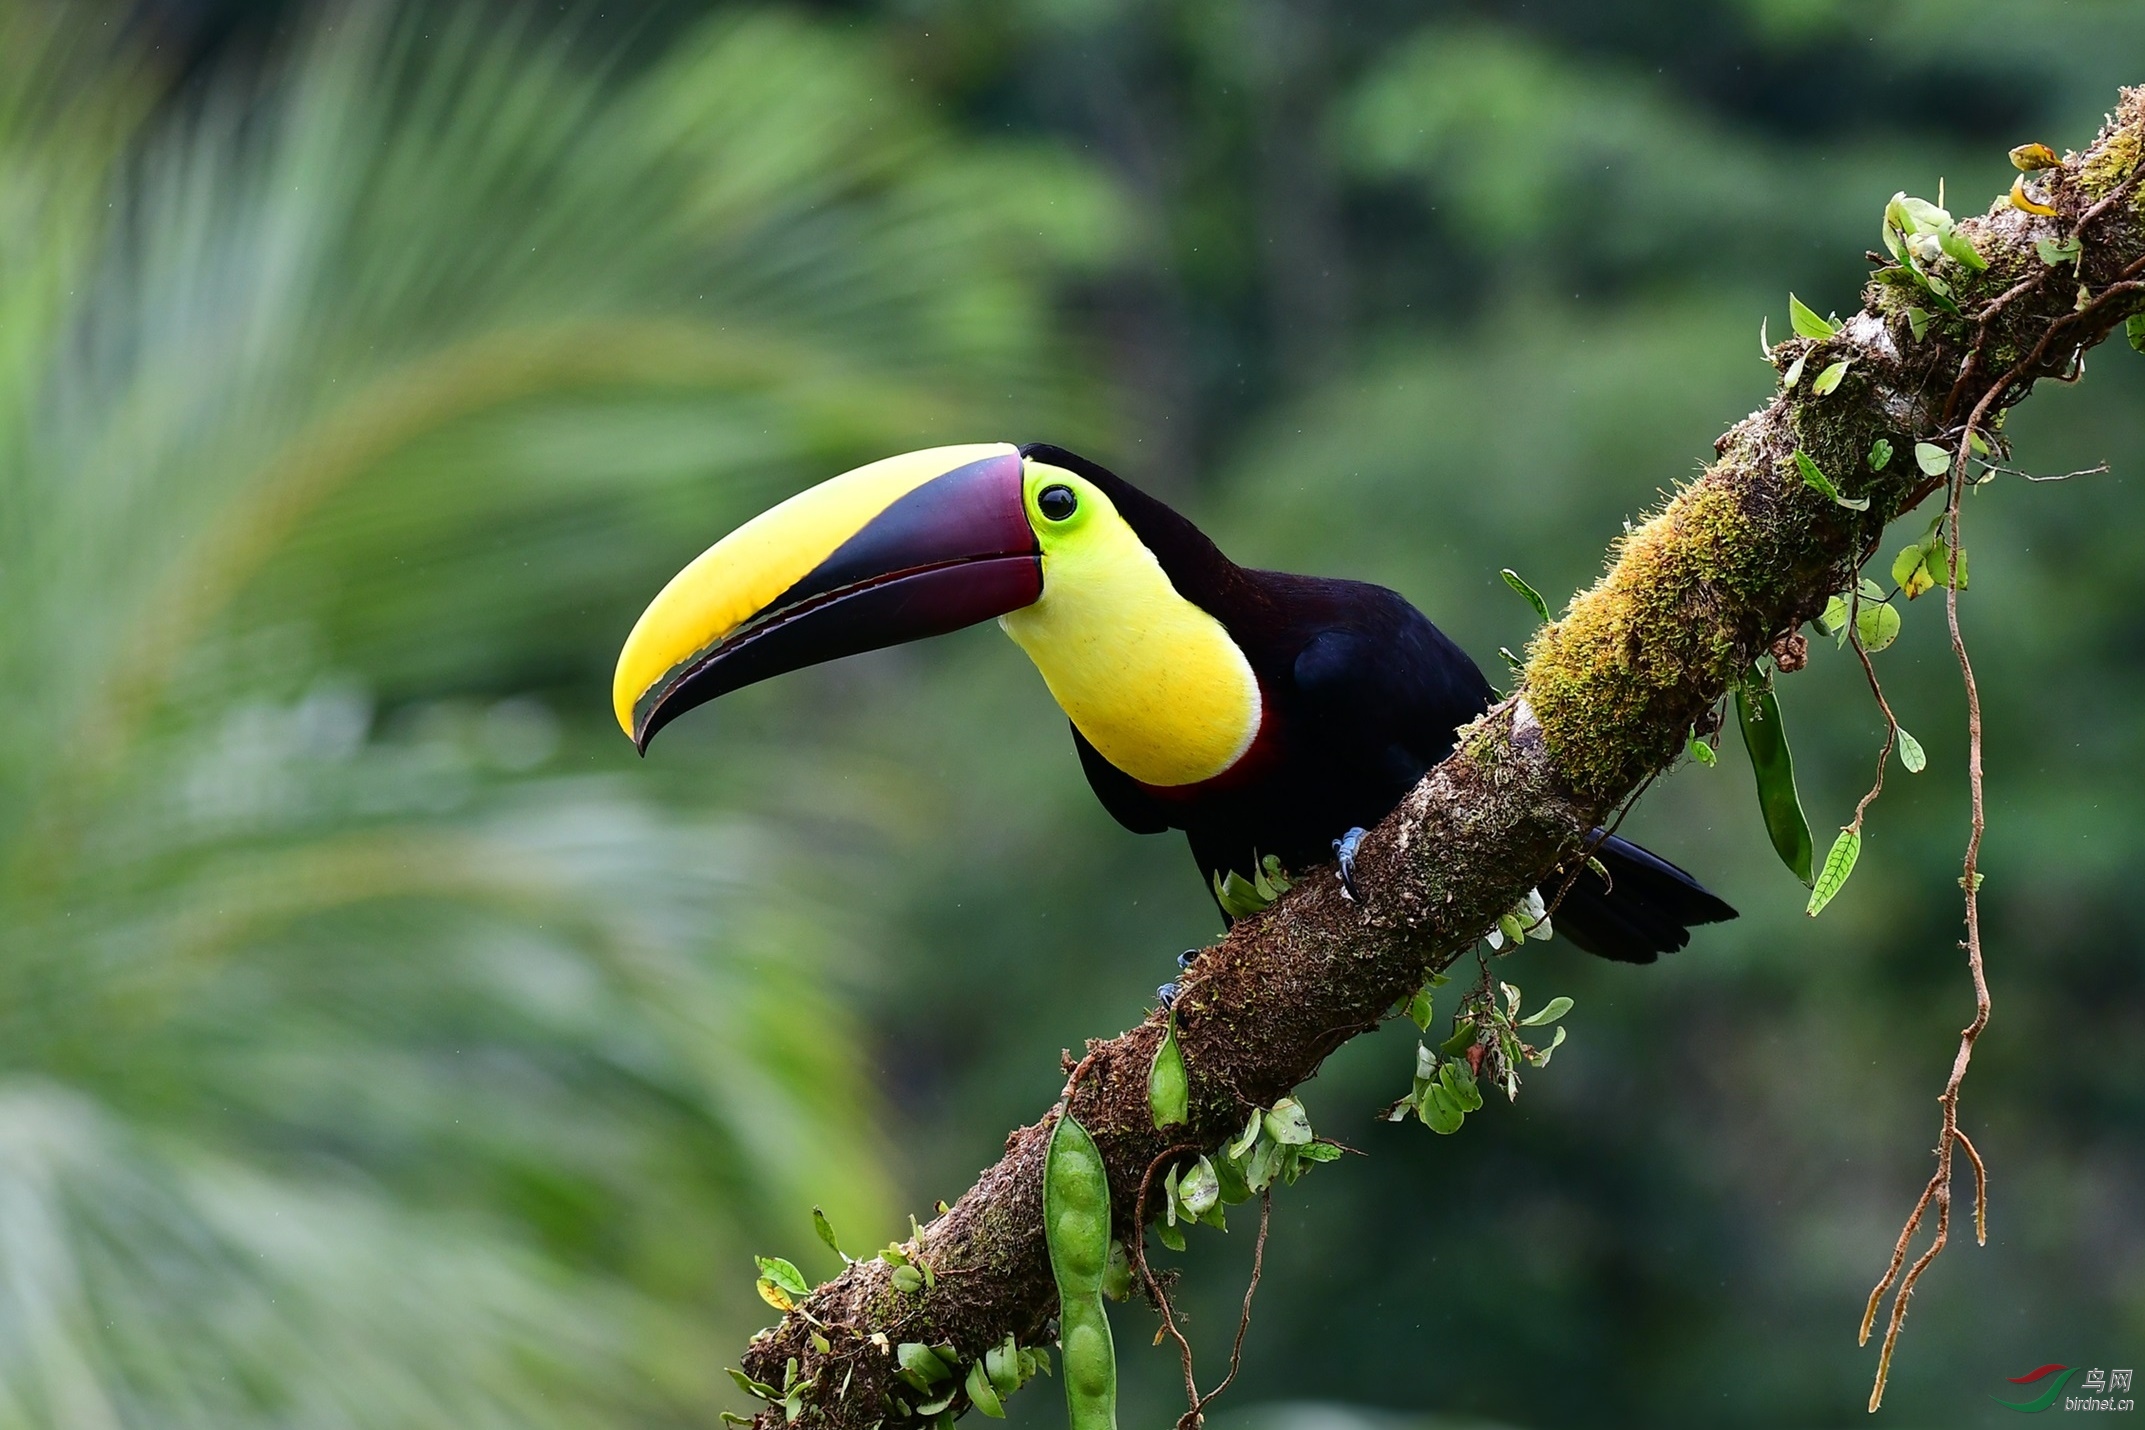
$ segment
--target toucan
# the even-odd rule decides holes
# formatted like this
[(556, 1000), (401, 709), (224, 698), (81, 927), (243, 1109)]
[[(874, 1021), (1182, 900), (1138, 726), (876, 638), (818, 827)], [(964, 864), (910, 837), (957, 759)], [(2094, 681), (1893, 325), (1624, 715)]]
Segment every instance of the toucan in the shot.
[[(1084, 774), (1110, 815), (1135, 833), (1182, 830), (1209, 885), (1232, 871), (1251, 880), (1267, 855), (1296, 871), (1343, 854), (1455, 746), (1456, 730), (1489, 709), (1496, 693), (1469, 656), (1401, 595), (1375, 584), (1241, 568), (1185, 517), (1099, 465), (1054, 445), (1003, 443), (932, 448), (874, 462), (803, 491), (732, 531), (678, 573), (639, 617), (617, 661), (613, 702), (620, 725), (644, 754), (653, 735), (690, 708), (783, 672), (996, 619), (1031, 659), (1067, 717)], [(1640, 964), (1687, 945), (1691, 926), (1735, 918), (1735, 911), (1679, 867), (1619, 837), (1593, 846), (1600, 870), (1569, 882), (1553, 924), (1580, 949)]]

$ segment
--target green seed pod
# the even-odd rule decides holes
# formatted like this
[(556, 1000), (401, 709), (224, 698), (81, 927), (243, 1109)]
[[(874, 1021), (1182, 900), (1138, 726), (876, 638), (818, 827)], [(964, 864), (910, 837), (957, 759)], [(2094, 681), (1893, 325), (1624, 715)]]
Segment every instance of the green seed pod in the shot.
[(1101, 1293), (1109, 1256), (1111, 1213), (1107, 1171), (1095, 1143), (1066, 1108), (1062, 1111), (1045, 1156), (1043, 1217), (1051, 1266), (1060, 1294), (1060, 1333), (1070, 1430), (1115, 1430), (1116, 1369), (1111, 1335)]
[(1098, 1308), (1083, 1308), (1063, 1330), (1061, 1336), (1071, 1425), (1077, 1430), (1106, 1425), (1114, 1428), (1115, 1365), (1111, 1336)]
[(1133, 1290), (1132, 1273), (1128, 1254), (1121, 1241), (1113, 1238), (1110, 1244), (1109, 1254), (1102, 1285), (1102, 1293), (1107, 1300), (1120, 1303), (1128, 1300)]
[(1176, 1036), (1175, 1020), (1173, 1015), (1168, 1021), (1164, 1038), (1157, 1048), (1150, 1067), (1148, 1088), (1152, 1119), (1157, 1130), (1188, 1121), (1188, 1084), (1186, 1070)]

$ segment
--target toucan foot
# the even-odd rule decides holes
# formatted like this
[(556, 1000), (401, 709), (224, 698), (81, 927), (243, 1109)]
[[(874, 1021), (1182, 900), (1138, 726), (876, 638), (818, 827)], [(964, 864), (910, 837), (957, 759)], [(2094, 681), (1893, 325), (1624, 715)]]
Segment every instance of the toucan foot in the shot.
[(1333, 842), (1332, 847), (1338, 861), (1340, 878), (1346, 896), (1352, 901), (1360, 902), (1360, 897), (1354, 881), (1356, 851), (1367, 832), (1363, 827), (1353, 827)]
[(1196, 949), (1186, 949), (1178, 955), (1176, 962), (1180, 970), (1188, 969), (1200, 951)]
[(1156, 990), (1156, 996), (1159, 1006), (1165, 1010), (1169, 1008), (1181, 990), (1178, 982), (1172, 981), (1159, 986)]

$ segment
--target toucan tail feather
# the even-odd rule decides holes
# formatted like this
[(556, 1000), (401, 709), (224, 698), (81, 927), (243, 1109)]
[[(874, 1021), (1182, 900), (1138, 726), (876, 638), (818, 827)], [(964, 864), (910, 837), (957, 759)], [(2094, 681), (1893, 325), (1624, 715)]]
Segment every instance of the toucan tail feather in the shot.
[(1678, 951), (1688, 945), (1691, 927), (1737, 918), (1737, 911), (1706, 889), (1689, 873), (1634, 843), (1608, 835), (1593, 852), (1610, 876), (1607, 884), (1590, 868), (1577, 875), (1552, 918), (1556, 932), (1586, 952), (1619, 962), (1652, 963), (1663, 953)]

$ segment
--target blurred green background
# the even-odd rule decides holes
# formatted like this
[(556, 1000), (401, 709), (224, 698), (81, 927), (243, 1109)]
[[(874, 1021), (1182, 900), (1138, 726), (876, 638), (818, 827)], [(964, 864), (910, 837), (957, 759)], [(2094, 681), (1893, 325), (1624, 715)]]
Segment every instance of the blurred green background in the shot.
[[(1050, 439), (1084, 450), (1186, 509), (1244, 562), (1382, 580), (1411, 596), (1496, 675), (1533, 620), (1496, 574), (1514, 565), (1555, 600), (1595, 575), (1605, 542), (1771, 391), (1758, 321), (1785, 332), (1786, 295), (1848, 309), (1895, 188), (1975, 209), (2007, 184), (2013, 143), (2083, 144), (2123, 81), (2145, 82), (2145, 11), (2132, 0), (1538, 0), (1517, 4), (1312, 0), (922, 0), (745, 7), (0, 0), (0, 1241), (0, 1427), (683, 1427), (743, 1406), (722, 1370), (769, 1314), (751, 1292), (753, 1251), (832, 1271), (807, 1218), (822, 1203), (852, 1246), (880, 1244), (969, 1179), (1058, 1087), (1058, 1050), (1124, 1027), (1216, 919), (1179, 841), (1124, 834), (1090, 798), (1060, 718), (1025, 660), (989, 628), (788, 677), (700, 712), (640, 762), (608, 716), (609, 665), (638, 608), (680, 564), (748, 514), (861, 460), (947, 440)], [(1887, 788), (1856, 880), (1817, 924), (1765, 845), (1740, 753), (1663, 781), (1631, 826), (1745, 910), (1660, 967), (1630, 969), (1530, 945), (1501, 975), (1578, 1004), (1557, 1062), (1450, 1140), (1372, 1120), (1412, 1067), (1405, 1027), (1351, 1044), (1304, 1093), (1319, 1128), (1366, 1150), (1282, 1195), (1242, 1381), (1213, 1412), (1224, 1429), (1860, 1424), (1875, 1355), (1853, 1344), (1863, 1298), (1921, 1181), (1968, 988), (1956, 941), (1965, 796), (1961, 697), (1930, 599), (1880, 665), (1930, 768)], [(2112, 474), (1974, 495), (1965, 617), (1989, 708), (1988, 944), (1997, 1016), (1969, 1079), (1964, 1120), (1993, 1171), (1990, 1247), (1955, 1242), (1915, 1299), (1884, 1422), (2006, 1424), (1987, 1394), (2031, 1366), (2145, 1361), (2145, 984), (2135, 900), (2145, 853), (2145, 358), (2108, 348), (2080, 387), (2044, 389), (2012, 423), (2021, 462), (2044, 473), (2110, 460)], [(1825, 647), (1782, 691), (1821, 843), (1868, 781), (1879, 728), (1852, 661)], [(1250, 1251), (1242, 1229), (1195, 1235), (1182, 1292), (1210, 1379), (1221, 1368)], [(1178, 1413), (1175, 1362), (1132, 1306), (1118, 1312), (1129, 1426)], [(1018, 1425), (1063, 1422), (1050, 1387), (1013, 1403)]]

